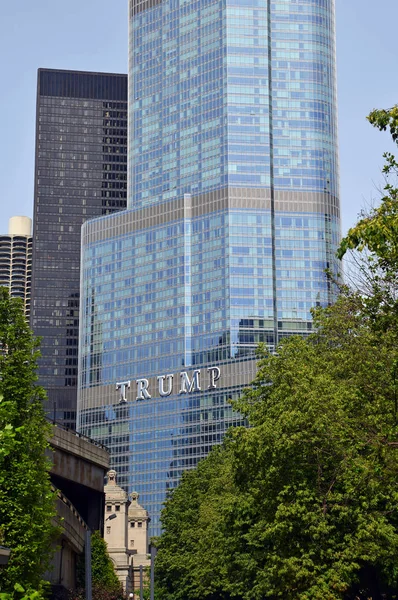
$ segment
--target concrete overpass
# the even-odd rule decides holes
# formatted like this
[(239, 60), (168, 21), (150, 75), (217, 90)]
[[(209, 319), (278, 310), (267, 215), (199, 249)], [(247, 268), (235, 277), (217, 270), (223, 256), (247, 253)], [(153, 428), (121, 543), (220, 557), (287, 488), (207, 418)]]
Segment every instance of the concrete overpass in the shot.
[(50, 442), (53, 453), (52, 459), (53, 463), (50, 473), (52, 484), (62, 492), (75, 507), (83, 519), (90, 528), (102, 530), (104, 510), (104, 478), (109, 468), (109, 453), (104, 446), (74, 431), (65, 429), (59, 426), (55, 425), (53, 429), (53, 436)]
[(58, 597), (62, 596), (63, 591), (74, 589), (76, 585), (76, 565), (77, 557), (84, 552), (85, 532), (89, 529), (103, 531), (104, 505), (104, 478), (109, 468), (109, 454), (106, 448), (100, 444), (74, 431), (65, 429), (61, 426), (54, 424), (52, 437), (50, 441), (52, 466), (50, 473), (51, 482), (57, 490), (57, 497), (56, 501), (58, 520), (62, 525), (63, 533), (57, 543), (58, 548), (52, 563), (52, 569), (46, 575)]

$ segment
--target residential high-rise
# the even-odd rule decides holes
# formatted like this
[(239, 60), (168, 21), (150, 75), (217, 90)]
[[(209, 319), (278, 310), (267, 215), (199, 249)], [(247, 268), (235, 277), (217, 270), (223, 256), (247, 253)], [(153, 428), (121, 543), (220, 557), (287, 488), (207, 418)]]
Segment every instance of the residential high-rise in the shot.
[(75, 426), (79, 316), (80, 254), (80, 234), (82, 222), (90, 218), (115, 212), (126, 207), (127, 151), (127, 76), (123, 75), (39, 69), (38, 74), (33, 249), (32, 300), (31, 323), (35, 334), (42, 337), (41, 349), (42, 357), (39, 363), (39, 377), (48, 394), (48, 410), (68, 426)]
[(21, 298), (24, 303), (26, 317), (29, 318), (30, 312), (31, 279), (32, 259), (32, 222), (30, 218), (22, 216), (14, 216), (9, 221), (8, 235), (0, 235), (0, 287), (3, 286), (9, 289), (11, 297)]
[(243, 422), (228, 403), (255, 377), (255, 346), (262, 341), (272, 350), (283, 336), (311, 332), (311, 306), (329, 304), (335, 296), (323, 270), (338, 271), (335, 256), (340, 233), (336, 112), (334, 0), (283, 0), (273, 4), (266, 0), (130, 0), (129, 155), (129, 210), (84, 224), (82, 238), (82, 310), (79, 382), (79, 422), (82, 431), (108, 445), (122, 485), (139, 492), (157, 533), (159, 511), (167, 489), (175, 486), (183, 470), (195, 466), (214, 444), (220, 442), (227, 428)]

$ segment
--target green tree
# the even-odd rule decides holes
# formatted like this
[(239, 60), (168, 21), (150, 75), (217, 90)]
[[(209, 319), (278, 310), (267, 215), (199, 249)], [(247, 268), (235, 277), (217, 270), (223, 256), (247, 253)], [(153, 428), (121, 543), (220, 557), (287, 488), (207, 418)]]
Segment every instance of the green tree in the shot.
[[(338, 253), (339, 258), (343, 258), (348, 252), (353, 253), (359, 270), (365, 275), (366, 285), (362, 290), (365, 301), (364, 306), (372, 322), (372, 327), (377, 328), (382, 332), (391, 327), (396, 327), (398, 316), (398, 298), (397, 294), (398, 284), (398, 164), (393, 154), (384, 153), (385, 163), (383, 170), (386, 178), (384, 193), (378, 206), (367, 213), (362, 215), (358, 222), (348, 233), (341, 243)], [(388, 110), (373, 110), (368, 117), (369, 122), (375, 127), (382, 131), (389, 129), (393, 141), (397, 144), (398, 138), (398, 105)]]
[(8, 290), (0, 287), (0, 528), (3, 544), (12, 549), (8, 566), (0, 570), (0, 591), (14, 593), (15, 584), (22, 585), (28, 595), (33, 590), (41, 590), (43, 586), (42, 578), (52, 554), (51, 547), (57, 530), (51, 521), (55, 515), (55, 501), (49, 478), (50, 462), (46, 454), (50, 432), (43, 410), (44, 390), (37, 385), (36, 364), (39, 354), (39, 342), (34, 337), (24, 316), (22, 301), (9, 298)]
[[(106, 542), (101, 536), (98, 531), (93, 531), (91, 538), (91, 557), (92, 579), (92, 592), (93, 600), (123, 600), (125, 598), (122, 587), (115, 572), (113, 563), (108, 553)], [(71, 596), (77, 600), (84, 600), (85, 596), (85, 558), (81, 555), (78, 567), (78, 580), (79, 590)]]
[(42, 596), (39, 591), (25, 592), (24, 588), (18, 584), (16, 584), (12, 593), (5, 592), (5, 593), (0, 592), (0, 600), (41, 600)]
[[(398, 449), (397, 394), (395, 378), (397, 355), (397, 331), (389, 332), (381, 344), (379, 334), (370, 329), (360, 296), (347, 292), (333, 307), (314, 313), (316, 333), (308, 339), (293, 337), (281, 344), (275, 357), (263, 353), (254, 385), (236, 405), (253, 427), (231, 431), (223, 447), (214, 450), (197, 468), (183, 477), (180, 485), (167, 501), (162, 517), (164, 532), (160, 538), (157, 562), (157, 576), (162, 599), (182, 600), (255, 599), (271, 598), (335, 600), (345, 597), (355, 585), (362, 585), (368, 597), (379, 598), (391, 586), (398, 591), (397, 570), (398, 558), (397, 503)], [(364, 580), (372, 572), (372, 590)]]
[(121, 590), (121, 586), (114, 569), (113, 564), (109, 556), (106, 543), (97, 530), (92, 535), (92, 577), (93, 585), (100, 588), (103, 588), (110, 592), (120, 594)]
[(180, 484), (167, 499), (162, 515), (162, 526), (164, 531), (157, 541), (158, 552), (155, 564), (155, 580), (157, 584), (157, 598), (179, 600), (202, 599), (225, 599), (231, 597), (228, 590), (233, 573), (233, 565), (231, 559), (241, 547), (242, 540), (237, 530), (232, 534), (228, 528), (230, 512), (242, 506), (242, 498), (238, 497), (233, 475), (232, 458), (229, 446), (225, 444), (224, 448), (215, 448), (205, 460), (201, 461), (196, 469), (184, 473)]
[[(354, 227), (350, 229), (347, 235), (342, 241), (338, 254), (339, 258), (343, 257), (347, 251), (355, 249), (361, 251), (367, 249), (372, 252), (378, 266), (385, 271), (394, 270), (396, 275), (398, 264), (398, 190), (397, 186), (398, 164), (393, 154), (384, 153), (385, 163), (383, 170), (387, 180), (384, 189), (385, 194), (381, 199), (380, 205), (362, 217)], [(373, 110), (368, 117), (369, 122), (383, 132), (388, 128), (394, 142), (398, 143), (398, 104), (389, 110)]]
[[(365, 295), (342, 286), (340, 298), (333, 307), (314, 309), (314, 333), (306, 339), (296, 336), (281, 342), (275, 355), (270, 355), (261, 347), (257, 376), (252, 386), (234, 405), (248, 420), (252, 427), (230, 430), (223, 445), (215, 450), (192, 471), (184, 475), (180, 484), (167, 499), (162, 515), (163, 533), (158, 542), (159, 549), (156, 568), (160, 600), (259, 600), (274, 598), (308, 600), (398, 598), (398, 493), (396, 489), (398, 470), (398, 261), (397, 164), (393, 155), (385, 154), (386, 188), (380, 206), (363, 216), (342, 242), (339, 252), (340, 259), (349, 249), (363, 254), (363, 264), (369, 275), (369, 287)], [(368, 120), (381, 130), (389, 128), (395, 142), (398, 138), (398, 106), (388, 111), (373, 111)]]

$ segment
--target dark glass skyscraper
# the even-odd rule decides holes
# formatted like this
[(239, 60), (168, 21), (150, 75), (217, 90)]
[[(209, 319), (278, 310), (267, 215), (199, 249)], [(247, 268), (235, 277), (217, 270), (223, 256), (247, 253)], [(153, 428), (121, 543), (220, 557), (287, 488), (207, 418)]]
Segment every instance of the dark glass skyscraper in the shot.
[(323, 270), (338, 271), (335, 256), (340, 233), (336, 112), (334, 0), (281, 0), (275, 4), (265, 0), (130, 0), (129, 157), (129, 211), (86, 223), (83, 228), (82, 328), (79, 379), (79, 419), (82, 431), (109, 445), (121, 484), (139, 491), (156, 532), (160, 507), (167, 489), (176, 485), (183, 470), (194, 466), (224, 434), (227, 428), (242, 422), (228, 404), (255, 376), (255, 345), (264, 341), (272, 351), (283, 336), (311, 332), (311, 306), (331, 303), (334, 293)]
[(127, 75), (121, 75), (40, 69), (38, 73), (36, 137), (35, 188), (34, 207), (32, 296), (31, 323), (35, 334), (42, 337), (39, 371), (40, 382), (48, 392), (49, 409), (52, 415), (55, 404), (57, 418), (70, 426), (75, 425), (79, 320), (80, 238), (81, 224), (88, 219), (126, 208), (127, 150)]

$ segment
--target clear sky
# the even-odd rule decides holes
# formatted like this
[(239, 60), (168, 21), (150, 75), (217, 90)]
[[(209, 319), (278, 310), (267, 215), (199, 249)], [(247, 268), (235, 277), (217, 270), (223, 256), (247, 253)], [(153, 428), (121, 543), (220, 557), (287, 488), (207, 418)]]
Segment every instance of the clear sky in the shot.
[[(0, 4), (0, 50), (1, 62), (0, 105), (2, 142), (0, 146), (0, 174), (1, 180), (0, 211), (0, 234), (8, 231), (8, 219), (14, 215), (32, 216), (36, 87), (37, 67), (126, 73), (127, 69), (127, 0), (34, 0), (19, 0), (13, 3), (2, 0)], [(341, 199), (343, 218), (343, 232), (353, 225), (360, 210), (376, 200), (383, 183), (381, 172), (383, 150), (394, 150), (387, 133), (377, 132), (367, 122), (365, 117), (374, 107), (390, 107), (398, 102), (397, 66), (398, 46), (396, 39), (396, 24), (398, 20), (398, 0), (379, 0), (375, 6), (374, 0), (336, 0), (340, 155)]]

